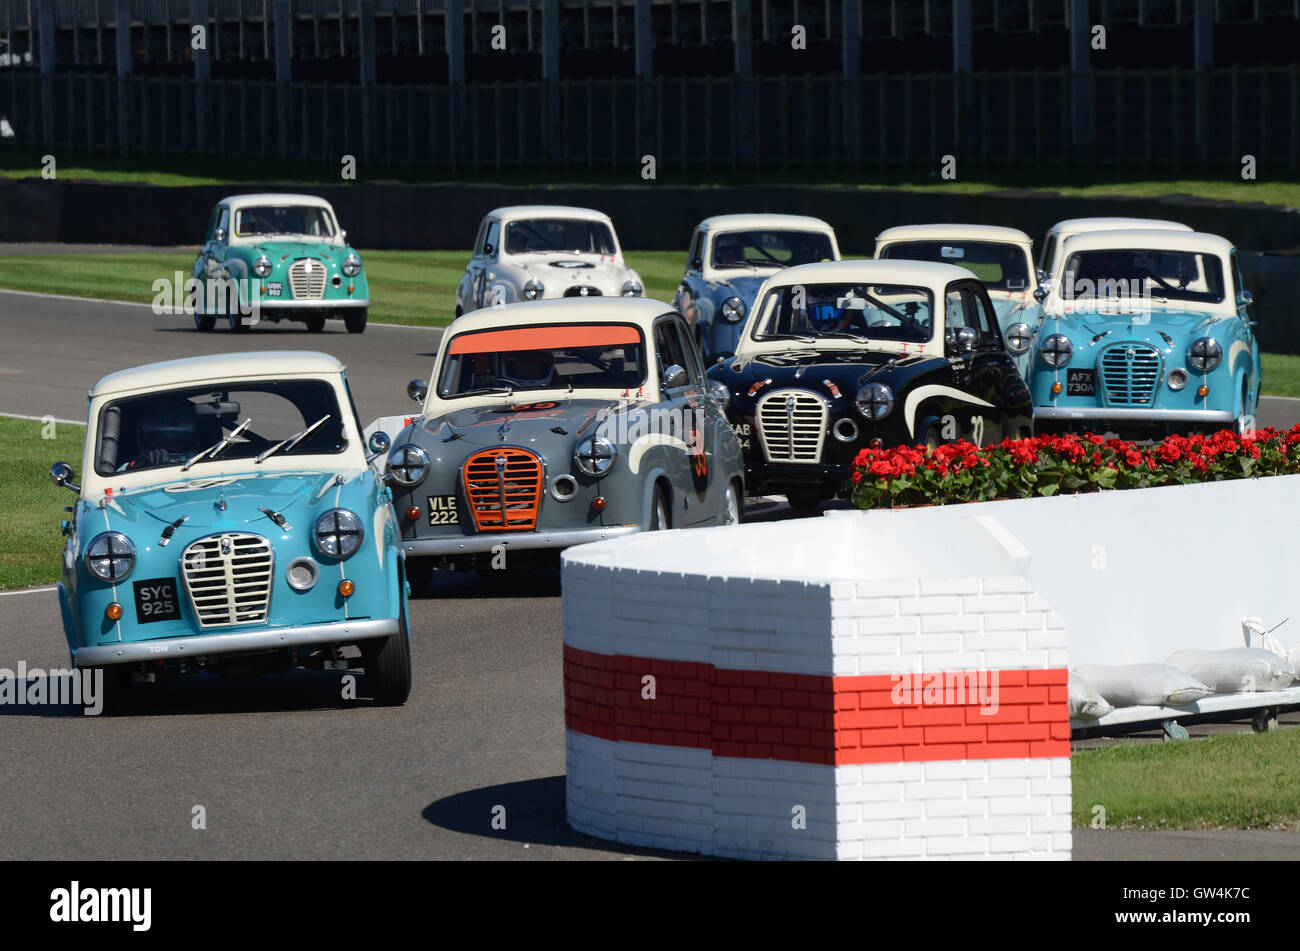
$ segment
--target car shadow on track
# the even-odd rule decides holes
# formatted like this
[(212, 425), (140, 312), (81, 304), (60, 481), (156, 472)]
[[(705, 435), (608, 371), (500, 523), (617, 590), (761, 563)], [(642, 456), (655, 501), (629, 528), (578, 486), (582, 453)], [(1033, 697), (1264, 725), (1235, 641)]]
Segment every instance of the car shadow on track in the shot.
[[(592, 837), (575, 831), (565, 821), (565, 776), (561, 775), (474, 789), (435, 801), (422, 811), (423, 819), (437, 826), (456, 832), (536, 845), (588, 849), (652, 858), (711, 860), (713, 857), (639, 847)], [(493, 829), (494, 816), (498, 825), (504, 823), (505, 828)]]
[(557, 569), (530, 571), (491, 572), (435, 570), (432, 575), (431, 586), (427, 597), (412, 600), (533, 598), (561, 596), (561, 572)]
[[(132, 687), (125, 704), (112, 717), (236, 714), (346, 710), (375, 706), (368, 693), (365, 677), (360, 671), (323, 671), (295, 670), (281, 674), (268, 674), (246, 680), (226, 681), (214, 674), (201, 673), (188, 676), (163, 684), (140, 684)], [(63, 717), (85, 717), (80, 705), (34, 703), (29, 699), (21, 704), (14, 701), (0, 704), (0, 716)], [(39, 696), (43, 698), (55, 696), (47, 677), (29, 678), (26, 697), (31, 698), (37, 680), (42, 680)], [(344, 699), (344, 675), (353, 676), (356, 699)]]

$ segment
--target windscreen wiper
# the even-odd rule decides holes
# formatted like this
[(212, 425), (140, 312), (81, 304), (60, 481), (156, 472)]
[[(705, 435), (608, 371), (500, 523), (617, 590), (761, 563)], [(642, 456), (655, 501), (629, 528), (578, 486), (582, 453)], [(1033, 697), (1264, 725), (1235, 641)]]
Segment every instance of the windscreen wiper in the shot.
[(508, 396), (514, 394), (514, 388), (509, 386), (489, 386), (453, 394), (448, 394), (449, 397), (459, 397), (481, 395), (496, 393), (503, 393)]
[(264, 451), (256, 457), (255, 462), (260, 463), (265, 459), (283, 448), (291, 449), (331, 418), (331, 414), (327, 414), (308, 427), (296, 434)]
[(219, 442), (189, 458), (185, 464), (181, 467), (181, 471), (187, 471), (192, 465), (201, 460), (209, 457), (214, 459), (229, 446), (232, 441), (246, 429), (252, 422), (251, 417), (246, 419)]

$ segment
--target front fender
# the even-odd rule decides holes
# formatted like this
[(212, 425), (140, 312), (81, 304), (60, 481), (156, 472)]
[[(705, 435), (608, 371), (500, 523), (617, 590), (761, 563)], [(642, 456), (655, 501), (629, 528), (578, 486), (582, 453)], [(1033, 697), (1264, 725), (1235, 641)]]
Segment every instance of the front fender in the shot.
[(662, 466), (655, 466), (646, 472), (644, 482), (641, 520), (641, 530), (648, 531), (652, 521), (653, 504), (656, 490), (660, 481), (664, 482), (667, 486), (667, 498), (670, 526), (675, 524), (673, 503), (672, 482), (670, 475)]

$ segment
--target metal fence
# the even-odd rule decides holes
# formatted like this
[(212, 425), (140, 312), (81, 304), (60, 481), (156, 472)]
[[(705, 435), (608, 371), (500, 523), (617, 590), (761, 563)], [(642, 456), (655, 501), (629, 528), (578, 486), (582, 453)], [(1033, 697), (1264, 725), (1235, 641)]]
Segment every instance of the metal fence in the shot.
[(1300, 148), (1300, 63), (1285, 67), (1185, 70), (1097, 71), (1077, 75), (1061, 70), (833, 77), (603, 79), (445, 86), (369, 86), (67, 74), (0, 73), (0, 110), (16, 132), (0, 145), (91, 153), (166, 156), (194, 154), (250, 158), (285, 158), (336, 167), (346, 153), (371, 166), (417, 166), (453, 170), (629, 168), (654, 155), (658, 171), (705, 169), (939, 170), (945, 154), (956, 157), (958, 178), (964, 169), (1057, 166), (1179, 169), (1240, 167), (1245, 155), (1254, 156), (1261, 174), (1297, 171)]

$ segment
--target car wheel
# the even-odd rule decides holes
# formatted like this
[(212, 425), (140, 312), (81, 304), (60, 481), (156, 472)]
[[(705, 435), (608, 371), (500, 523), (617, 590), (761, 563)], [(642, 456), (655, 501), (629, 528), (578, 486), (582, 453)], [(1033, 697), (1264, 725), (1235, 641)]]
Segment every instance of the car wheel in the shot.
[[(112, 665), (105, 667), (82, 669), (83, 677), (93, 676), (96, 671), (103, 675), (98, 696), (96, 698), (99, 702), (99, 716), (118, 716), (128, 711), (130, 705), (132, 685), (131, 671), (129, 665)], [(83, 687), (83, 711), (90, 714), (95, 707), (85, 702), (86, 692)]]
[(1238, 416), (1235, 422), (1235, 428), (1238, 435), (1243, 437), (1248, 432), (1247, 425), (1248, 418), (1247, 414), (1248, 384), (1244, 379), (1241, 394), (1241, 403)]
[(194, 314), (195, 328), (201, 332), (210, 332), (214, 330), (216, 318), (212, 316)]
[(305, 322), (307, 331), (311, 333), (319, 333), (323, 331), (326, 322), (326, 318), (322, 316), (312, 316), (307, 318)]
[(433, 589), (432, 575), (434, 570), (432, 560), (423, 558), (407, 557), (406, 562), (406, 575), (412, 598), (425, 598), (431, 596)]
[(649, 531), (659, 531), (671, 528), (668, 502), (663, 487), (656, 487), (650, 521)]
[(243, 323), (241, 314), (237, 312), (227, 316), (229, 328), (232, 333), (246, 333), (250, 331), (251, 327)]
[(367, 325), (368, 313), (368, 309), (362, 308), (345, 313), (344, 320), (347, 332), (351, 334), (358, 334), (363, 333)]
[(724, 497), (722, 518), (720, 524), (725, 525), (739, 524), (743, 518), (744, 498), (739, 482), (733, 479), (728, 485)]
[(787, 501), (795, 511), (804, 514), (817, 514), (820, 510), (820, 505), (824, 497), (819, 490), (791, 490), (786, 493)]
[(411, 685), (411, 666), (406, 608), (403, 603), (399, 616), (399, 630), (388, 638), (364, 641), (361, 646), (363, 658), (363, 667), (372, 696), (376, 704), (383, 706), (396, 706), (404, 704), (409, 696)]

